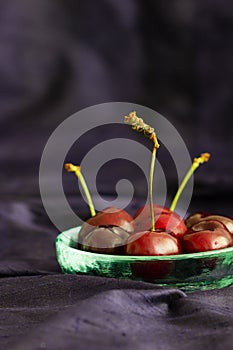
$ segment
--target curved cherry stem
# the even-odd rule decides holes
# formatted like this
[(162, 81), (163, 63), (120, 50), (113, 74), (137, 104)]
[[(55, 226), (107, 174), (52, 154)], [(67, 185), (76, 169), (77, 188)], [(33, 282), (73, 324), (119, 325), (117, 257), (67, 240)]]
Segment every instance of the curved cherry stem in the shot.
[(176, 194), (171, 204), (170, 209), (172, 211), (174, 211), (176, 207), (178, 201), (188, 181), (197, 168), (203, 163), (208, 161), (210, 157), (210, 154), (208, 153), (202, 153), (199, 158), (194, 158), (193, 164), (192, 164), (191, 168), (190, 168), (182, 181), (182, 182), (178, 189)]
[(74, 172), (76, 176), (80, 182), (88, 203), (90, 211), (92, 217), (96, 215), (96, 213), (91, 196), (85, 180), (81, 172), (80, 166), (76, 166), (70, 163), (66, 163), (68, 164), (65, 164), (65, 167), (68, 172)]

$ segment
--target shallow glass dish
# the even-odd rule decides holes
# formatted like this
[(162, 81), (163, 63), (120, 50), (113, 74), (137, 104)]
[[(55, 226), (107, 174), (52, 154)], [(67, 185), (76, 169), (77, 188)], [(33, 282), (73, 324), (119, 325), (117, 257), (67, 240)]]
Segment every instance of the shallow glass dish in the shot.
[(212, 289), (225, 287), (233, 284), (233, 247), (217, 250), (199, 253), (164, 256), (136, 256), (120, 255), (100, 254), (83, 251), (76, 248), (76, 244), (79, 232), (81, 227), (76, 227), (63, 232), (57, 236), (56, 245), (57, 258), (63, 272), (73, 274), (82, 274), (118, 278), (147, 281), (160, 286), (171, 287), (175, 287), (187, 292)]

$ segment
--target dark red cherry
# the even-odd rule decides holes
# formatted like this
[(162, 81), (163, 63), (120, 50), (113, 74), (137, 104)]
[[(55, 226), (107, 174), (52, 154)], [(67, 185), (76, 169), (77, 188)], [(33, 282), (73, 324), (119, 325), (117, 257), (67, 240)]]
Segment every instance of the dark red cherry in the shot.
[(126, 243), (129, 233), (120, 227), (115, 226), (111, 227), (96, 227), (84, 237), (82, 243), (81, 248), (86, 251), (98, 253), (111, 254), (122, 254), (124, 251), (124, 247)]
[(226, 229), (226, 228), (223, 223), (220, 222), (215, 220), (201, 220), (201, 221), (195, 224), (188, 230), (187, 234), (191, 232), (192, 233), (198, 231), (208, 230), (213, 231), (217, 229)]
[(157, 230), (155, 231), (147, 231), (134, 233), (130, 235), (127, 241), (126, 248), (126, 253), (129, 255), (148, 255), (153, 256), (166, 255), (181, 254), (181, 246), (179, 240), (167, 233), (162, 230)]
[(83, 224), (79, 234), (79, 243), (82, 243), (84, 237), (94, 229), (97, 227), (107, 227), (111, 226), (111, 227), (115, 226), (120, 227), (125, 231), (131, 234), (134, 230), (134, 224), (133, 219), (126, 211), (116, 207), (109, 207), (107, 208), (106, 208), (95, 216), (89, 219)]
[(211, 219), (206, 219), (215, 216), (208, 216), (204, 217), (203, 215), (197, 215), (198, 213), (193, 215), (192, 219), (195, 217), (199, 221), (195, 220), (191, 220), (193, 224), (188, 230), (187, 234), (183, 238), (182, 245), (184, 252), (188, 253), (201, 252), (219, 249), (225, 248), (231, 246), (233, 242), (232, 237), (225, 225), (221, 222), (217, 220)]
[(228, 231), (232, 234), (233, 234), (233, 220), (231, 218), (223, 216), (217, 215), (210, 215), (206, 217), (205, 216), (205, 220), (209, 220), (207, 221), (213, 220), (217, 221), (223, 224)]
[(92, 252), (110, 254), (122, 254), (124, 250), (123, 248), (129, 235), (133, 232), (134, 228), (133, 218), (125, 211), (119, 208), (113, 207), (106, 208), (95, 216), (90, 218), (83, 224), (78, 237), (78, 248), (84, 250)]
[[(162, 207), (154, 204), (155, 222), (155, 229), (160, 229), (169, 233), (177, 238), (182, 238), (186, 232), (187, 228), (183, 219), (177, 214), (167, 208)], [(147, 206), (144, 211), (141, 207), (140, 210), (142, 211), (138, 211), (135, 216), (135, 231), (138, 232), (146, 231), (151, 229), (151, 220), (150, 211)]]
[[(155, 232), (150, 231), (140, 232), (132, 234), (128, 239), (126, 247), (126, 253), (129, 255), (153, 256), (168, 255), (177, 254), (181, 253), (181, 246), (179, 240), (169, 234), (165, 232), (160, 230), (153, 231)], [(153, 282), (154, 280), (163, 279), (167, 277), (174, 267), (174, 261), (165, 261), (161, 260), (155, 261), (142, 261), (138, 260), (130, 264), (133, 277), (142, 279), (146, 281)]]
[(188, 229), (189, 228), (198, 223), (204, 218), (210, 214), (206, 214), (201, 212), (199, 212), (191, 214), (186, 218), (185, 222)]
[[(150, 205), (148, 204), (143, 207), (140, 207), (136, 212), (134, 216), (134, 220), (135, 219), (141, 214), (141, 219), (146, 218), (151, 215), (150, 212)], [(155, 215), (160, 214), (166, 212), (170, 212), (169, 208), (167, 208), (158, 204), (153, 204), (154, 211)]]
[(233, 219), (230, 218), (225, 216), (211, 214), (199, 213), (195, 213), (191, 215), (186, 219), (186, 224), (188, 228), (190, 228), (194, 226), (196, 224), (203, 221), (217, 221), (224, 225), (225, 228), (232, 234), (233, 234)]
[(216, 228), (215, 230), (206, 230), (198, 231), (191, 233), (187, 234), (183, 237), (182, 244), (183, 249), (185, 253), (190, 253), (210, 251), (213, 250), (226, 248), (232, 245), (232, 237), (229, 232), (224, 229), (220, 228)]

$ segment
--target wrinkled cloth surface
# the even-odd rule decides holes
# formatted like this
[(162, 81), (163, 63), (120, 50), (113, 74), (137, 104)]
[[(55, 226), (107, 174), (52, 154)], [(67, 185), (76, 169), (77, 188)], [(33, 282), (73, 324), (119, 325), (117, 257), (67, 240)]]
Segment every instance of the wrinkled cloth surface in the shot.
[(144, 283), (112, 280), (103, 278), (66, 275), (55, 275), (51, 276), (40, 276), (7, 278), (1, 281), (1, 323), (6, 322), (1, 328), (2, 349), (38, 349), (42, 348), (55, 349), (183, 349), (223, 349), (232, 349), (232, 328), (233, 318), (232, 314), (233, 300), (231, 287), (222, 291), (199, 293), (187, 297), (181, 292), (177, 290), (156, 288), (152, 285)]
[(37, 203), (30, 201), (19, 202), (0, 203), (0, 230), (1, 236), (0, 259), (0, 348), (5, 350), (58, 349), (70, 350), (75, 348), (95, 350), (106, 349), (161, 349), (166, 350), (185, 349), (232, 349), (233, 305), (233, 287), (210, 291), (190, 293), (186, 295), (180, 290), (159, 287), (150, 283), (135, 281), (105, 278), (93, 276), (62, 274), (57, 262), (55, 252), (55, 240), (57, 232), (48, 220), (43, 208)]

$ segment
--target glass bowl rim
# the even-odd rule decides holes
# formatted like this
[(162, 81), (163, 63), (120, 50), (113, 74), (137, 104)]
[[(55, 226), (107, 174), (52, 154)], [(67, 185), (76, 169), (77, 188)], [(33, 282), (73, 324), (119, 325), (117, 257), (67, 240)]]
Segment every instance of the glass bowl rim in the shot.
[[(221, 256), (228, 253), (233, 252), (233, 246), (226, 248), (202, 252), (190, 253), (171, 255), (158, 256), (146, 255), (122, 255), (110, 254), (98, 253), (90, 252), (86, 251), (66, 245), (71, 251), (76, 251), (80, 254), (84, 254), (94, 258), (95, 257), (101, 259), (116, 259), (124, 261), (136, 261), (134, 260), (143, 261), (170, 260), (181, 260), (198, 259), (211, 257), (215, 257), (219, 254)], [(78, 234), (82, 226), (76, 226), (78, 227), (73, 227), (66, 230), (62, 232), (60, 232), (56, 238), (56, 242), (61, 239), (63, 240), (62, 244), (65, 244), (64, 237), (70, 239), (74, 234)]]

